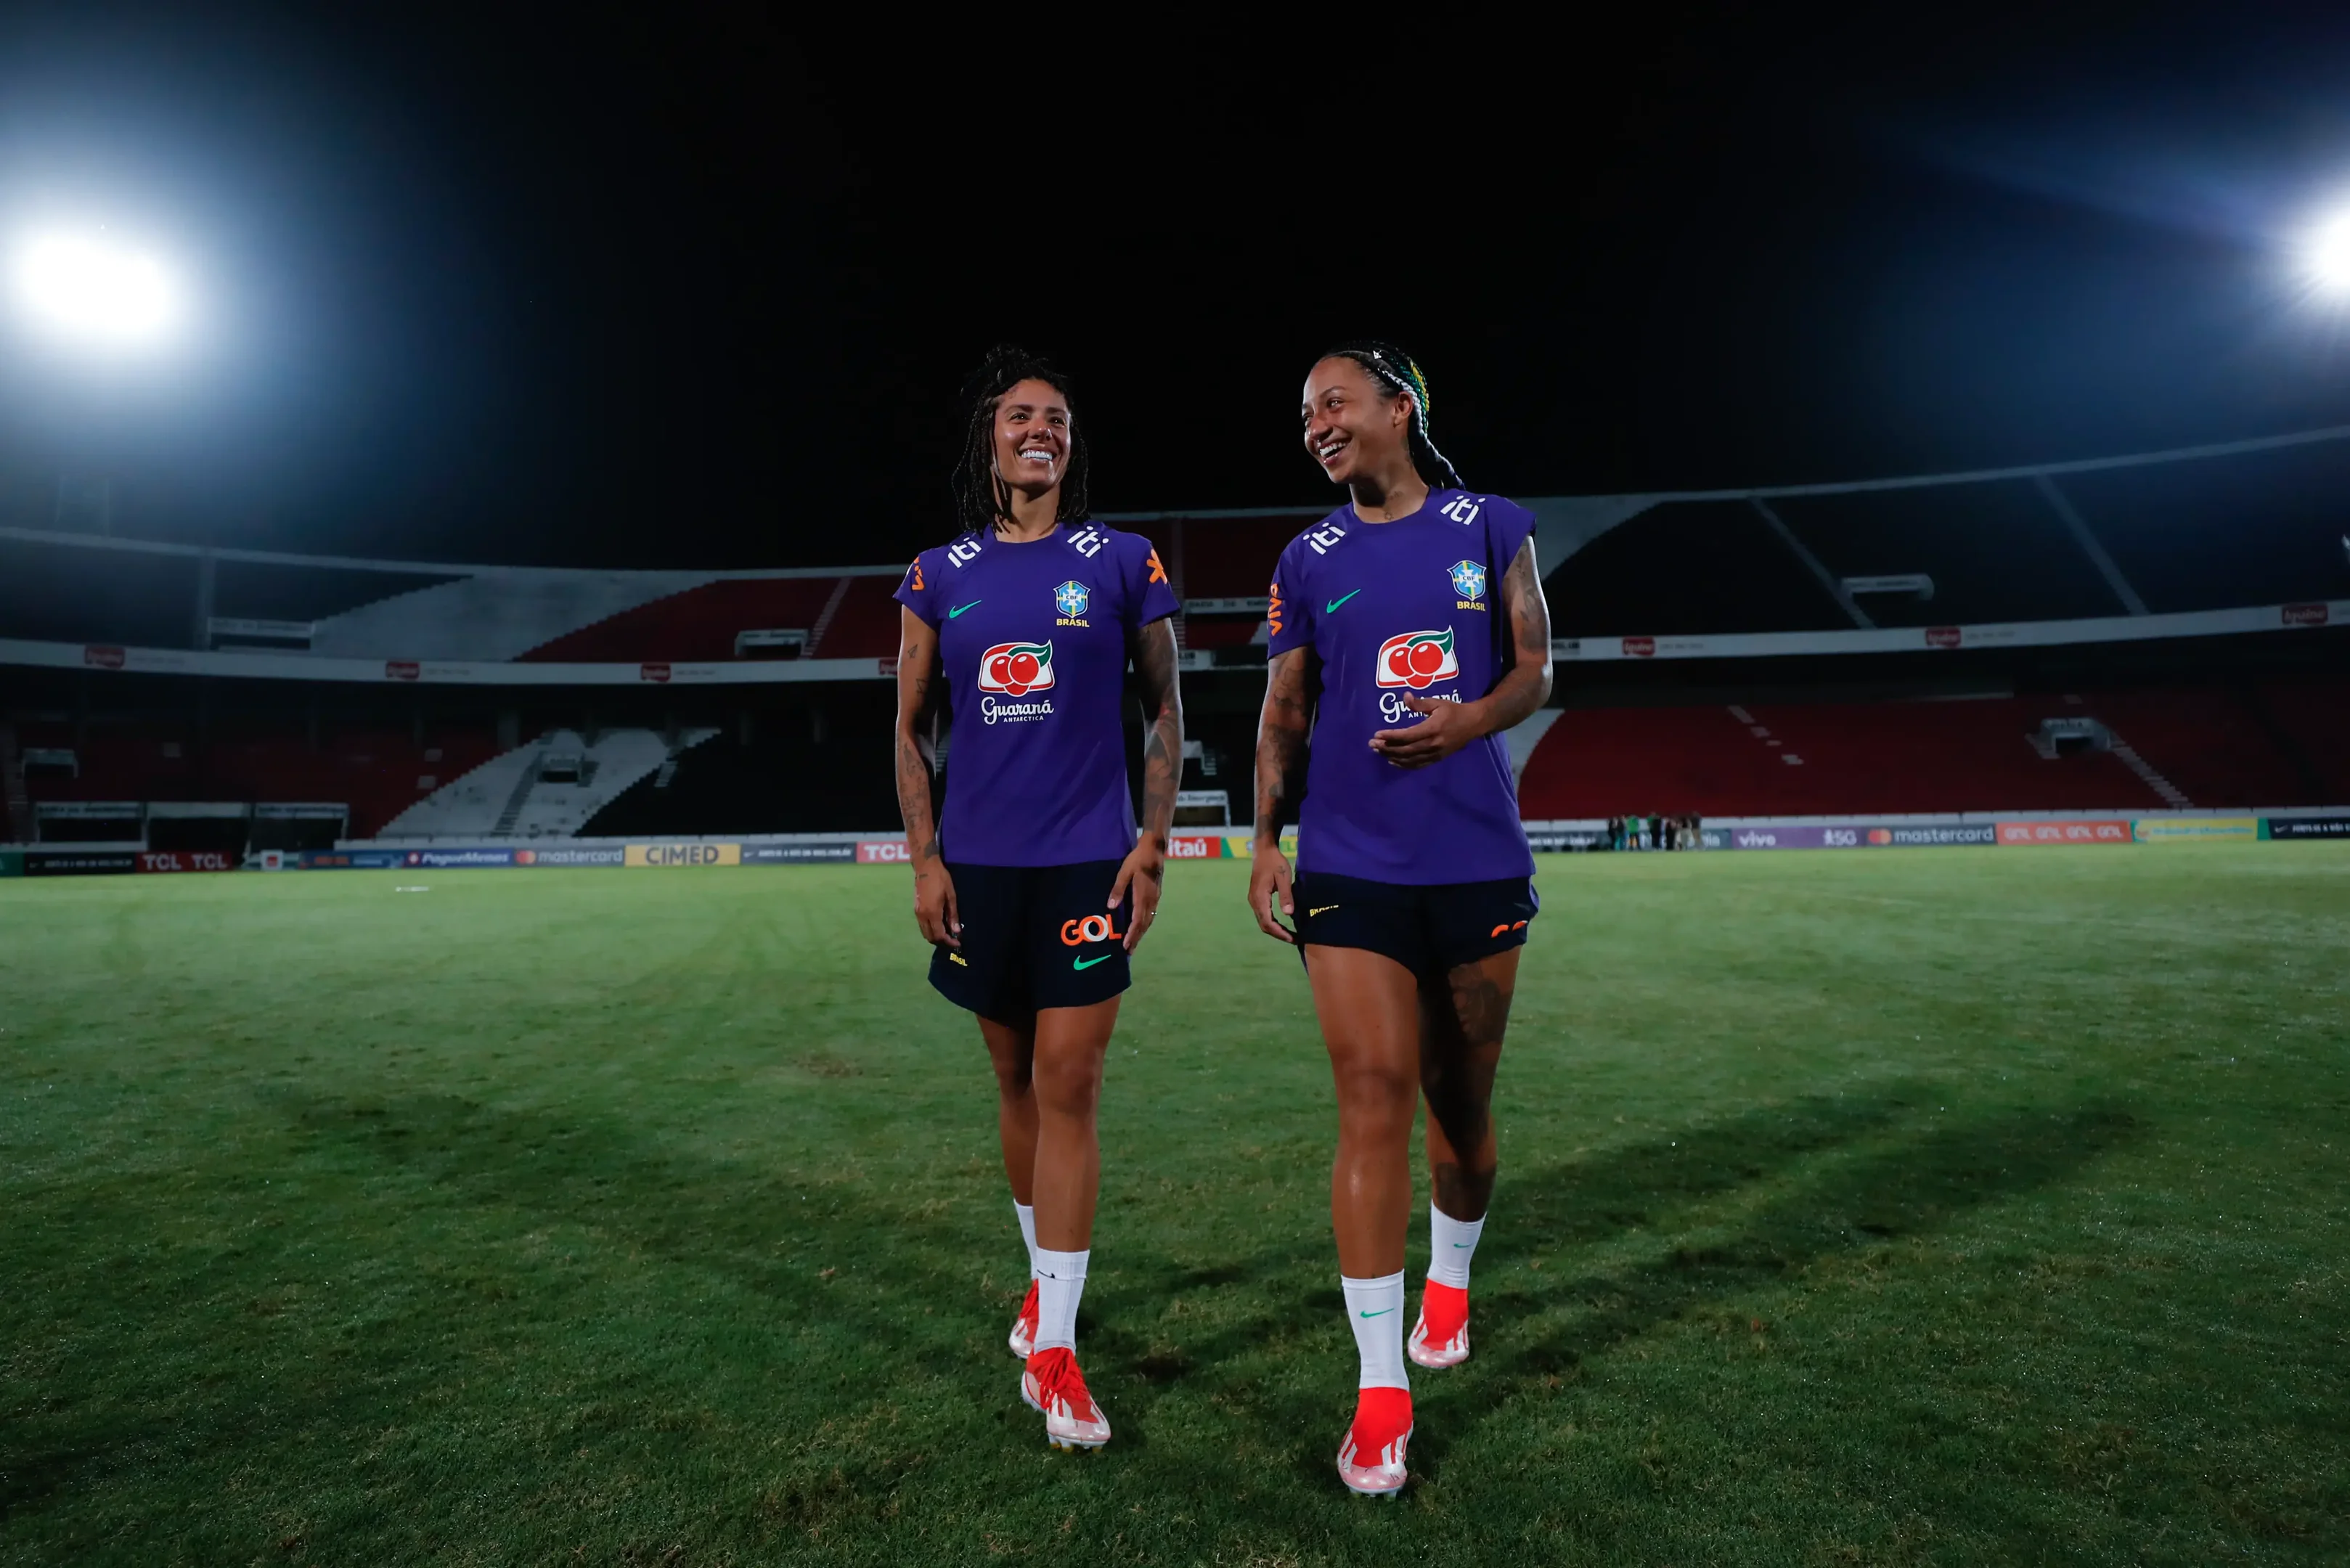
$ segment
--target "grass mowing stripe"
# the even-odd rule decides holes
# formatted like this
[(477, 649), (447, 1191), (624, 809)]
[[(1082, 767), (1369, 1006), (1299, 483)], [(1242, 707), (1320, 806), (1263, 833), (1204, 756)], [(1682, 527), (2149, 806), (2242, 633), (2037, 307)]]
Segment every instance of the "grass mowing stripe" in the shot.
[(864, 868), (133, 878), (0, 884), (0, 1564), (194, 1561), (1186, 1562), (2333, 1561), (2350, 1550), (2350, 846), (1549, 857), (1496, 1102), (1504, 1172), (1475, 1272), (1476, 1356), (1419, 1383), (1414, 1487), (1392, 1508), (1342, 1497), (1329, 1465), (1351, 1397), (1352, 1358), (1324, 1212), (1332, 1116), (1326, 1068), (1295, 956), (1253, 930), (1242, 864), (1178, 869), (1111, 1047), (1102, 1213), (1080, 1344), (1118, 1438), (1084, 1459), (1046, 1451), (1000, 1340), (1025, 1273), (993, 1148), (992, 1084), (972, 1026), (924, 987), (901, 877)]

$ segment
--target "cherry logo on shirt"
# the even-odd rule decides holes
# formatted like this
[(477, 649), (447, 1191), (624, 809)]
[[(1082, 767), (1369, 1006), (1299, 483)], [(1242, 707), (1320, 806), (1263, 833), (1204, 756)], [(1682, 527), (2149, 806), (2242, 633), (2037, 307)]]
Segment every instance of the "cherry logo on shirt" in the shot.
[(1009, 642), (992, 646), (981, 656), (978, 686), (982, 692), (1000, 692), (1017, 697), (1055, 687), (1052, 642), (1040, 643)]
[(1378, 651), (1375, 683), (1380, 688), (1407, 687), (1419, 691), (1440, 680), (1459, 677), (1452, 628), (1410, 632), (1388, 639)]

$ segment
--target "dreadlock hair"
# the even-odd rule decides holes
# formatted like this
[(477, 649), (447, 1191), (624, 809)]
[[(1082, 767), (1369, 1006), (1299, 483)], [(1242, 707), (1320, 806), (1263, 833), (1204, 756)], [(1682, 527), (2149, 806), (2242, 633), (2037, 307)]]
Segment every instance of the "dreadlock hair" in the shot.
[(990, 534), (1010, 516), (1011, 489), (995, 469), (994, 422), (1000, 399), (1022, 380), (1044, 380), (1071, 402), (1073, 417), (1068, 430), (1069, 452), (1059, 491), (1056, 521), (1077, 522), (1088, 517), (1088, 450), (1082, 426), (1074, 418), (1075, 400), (1069, 378), (1048, 361), (1012, 344), (998, 344), (966, 381), (963, 395), (972, 410), (962, 460), (951, 478), (960, 533)]
[(1409, 355), (1393, 344), (1375, 339), (1356, 339), (1326, 351), (1321, 358), (1345, 358), (1356, 362), (1393, 395), (1409, 394), (1413, 400), (1413, 418), (1408, 432), (1409, 452), (1415, 470), (1423, 481), (1435, 488), (1466, 488), (1452, 465), (1433, 444), (1429, 433), (1430, 400), (1425, 374)]

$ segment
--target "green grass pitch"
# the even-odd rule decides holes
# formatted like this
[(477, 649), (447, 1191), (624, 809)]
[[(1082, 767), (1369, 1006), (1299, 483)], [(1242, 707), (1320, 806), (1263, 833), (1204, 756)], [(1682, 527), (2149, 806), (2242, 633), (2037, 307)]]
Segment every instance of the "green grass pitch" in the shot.
[(1249, 925), (1242, 863), (1177, 867), (1116, 1040), (1104, 1106), (1105, 1187), (1081, 1349), (1118, 1438), (1090, 1457), (1048, 1451), (1002, 1342), (1025, 1270), (994, 1152), (992, 1085), (972, 1026), (928, 991), (904, 874), (873, 869), (338, 874), (0, 883), (0, 1563), (1250, 1563), (2342, 1562), (2350, 1533), (2350, 846), (1548, 857), (1497, 1101), (1503, 1178), (1476, 1271), (1476, 1358), (1419, 1381), (1413, 1487), (1392, 1505), (1345, 1496), (1331, 1471), (1355, 1371), (1326, 1222), (1331, 1096), (1298, 965)]

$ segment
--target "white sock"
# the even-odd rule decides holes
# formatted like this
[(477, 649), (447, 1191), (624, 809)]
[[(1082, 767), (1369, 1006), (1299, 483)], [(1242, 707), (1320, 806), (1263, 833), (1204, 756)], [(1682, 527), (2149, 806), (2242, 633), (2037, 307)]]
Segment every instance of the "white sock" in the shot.
[(1039, 1247), (1035, 1251), (1039, 1304), (1038, 1324), (1034, 1343), (1036, 1352), (1055, 1347), (1074, 1349), (1076, 1319), (1084, 1289), (1091, 1250), (1063, 1251)]
[(1461, 1221), (1447, 1215), (1430, 1202), (1430, 1235), (1431, 1255), (1428, 1279), (1457, 1289), (1467, 1290), (1470, 1281), (1471, 1263), (1484, 1223), (1483, 1219)]
[(1361, 1360), (1358, 1388), (1383, 1387), (1409, 1389), (1409, 1380), (1404, 1369), (1402, 1311), (1405, 1298), (1405, 1272), (1400, 1270), (1386, 1277), (1372, 1279), (1341, 1278), (1342, 1291)]
[(1028, 1255), (1032, 1282), (1037, 1277), (1037, 1248), (1035, 1211), (1033, 1205), (1023, 1205), (1015, 1198), (1014, 1205), (1017, 1220)]

